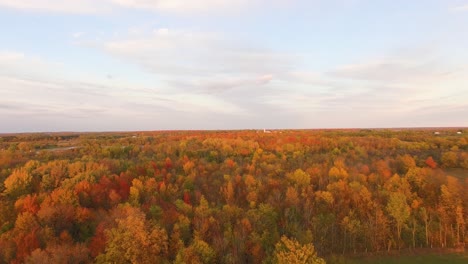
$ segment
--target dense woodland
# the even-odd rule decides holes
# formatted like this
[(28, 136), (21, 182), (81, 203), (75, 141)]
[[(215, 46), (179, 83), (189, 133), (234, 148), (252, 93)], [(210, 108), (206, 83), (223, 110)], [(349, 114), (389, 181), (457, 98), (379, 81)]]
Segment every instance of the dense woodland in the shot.
[(433, 130), (322, 130), (242, 131), (183, 131), (116, 133), (69, 133), (0, 135), (0, 263), (315, 263), (322, 263), (331, 256), (394, 251), (416, 248), (463, 248), (468, 245), (468, 130), (444, 129), (436, 136)]

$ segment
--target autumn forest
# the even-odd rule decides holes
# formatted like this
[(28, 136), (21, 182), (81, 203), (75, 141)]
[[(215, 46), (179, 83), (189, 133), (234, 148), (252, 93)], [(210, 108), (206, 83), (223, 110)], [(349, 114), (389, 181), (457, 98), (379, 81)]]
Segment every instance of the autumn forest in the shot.
[(453, 129), (406, 129), (401, 130), (379, 129), (351, 129), (347, 130), (199, 131), (168, 131), (150, 132), (5, 134), (0, 136), (0, 263), (326, 263), (332, 263), (336, 256), (350, 256), (362, 254), (384, 254), (419, 249), (441, 249), (465, 250), (468, 243), (468, 131)]

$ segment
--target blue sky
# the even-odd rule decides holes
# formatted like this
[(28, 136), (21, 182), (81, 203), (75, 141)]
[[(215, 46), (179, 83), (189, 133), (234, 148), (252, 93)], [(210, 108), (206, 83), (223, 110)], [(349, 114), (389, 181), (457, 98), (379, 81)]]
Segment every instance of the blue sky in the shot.
[(0, 132), (149, 130), (174, 129), (319, 128), (373, 127), (468, 126), (468, 0), (411, 1), (341, 0), (288, 0), (0, 0), (0, 118)]

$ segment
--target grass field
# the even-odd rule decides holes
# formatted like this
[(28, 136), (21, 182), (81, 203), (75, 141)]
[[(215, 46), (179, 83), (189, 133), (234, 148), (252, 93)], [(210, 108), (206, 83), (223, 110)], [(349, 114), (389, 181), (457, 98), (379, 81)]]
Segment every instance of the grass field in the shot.
[(455, 177), (461, 180), (468, 178), (468, 171), (467, 169), (457, 168), (448, 168), (443, 171), (448, 175)]
[(445, 255), (435, 255), (413, 256), (398, 256), (400, 257), (393, 256), (383, 257), (375, 259), (371, 259), (358, 261), (358, 263), (379, 264), (391, 264), (395, 263), (402, 264), (418, 264), (443, 263), (460, 264), (464, 264), (468, 263), (468, 255), (464, 254), (449, 254)]
[(468, 264), (468, 253), (454, 253), (448, 254), (444, 254), (431, 254), (415, 255), (393, 256), (382, 256), (360, 257), (354, 257), (350, 258), (346, 257), (333, 257), (327, 260), (327, 264), (394, 264), (441, 264), (445, 263), (456, 264)]

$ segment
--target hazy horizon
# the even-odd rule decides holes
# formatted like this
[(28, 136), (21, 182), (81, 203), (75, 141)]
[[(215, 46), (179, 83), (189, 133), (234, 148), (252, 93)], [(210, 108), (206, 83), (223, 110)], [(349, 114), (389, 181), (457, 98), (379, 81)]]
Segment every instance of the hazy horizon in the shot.
[(0, 133), (189, 130), (292, 129), (468, 127), (468, 0), (424, 1), (319, 0), (315, 1), (257, 0), (154, 0), (0, 0), (0, 89)]
[(74, 130), (39, 131), (28, 131), (6, 132), (0, 132), (0, 137), (2, 136), (20, 134), (62, 134), (75, 133), (82, 134), (118, 133), (141, 133), (164, 132), (190, 132), (194, 131), (205, 132), (222, 132), (245, 131), (251, 131), (264, 132), (264, 130), (273, 132), (278, 131), (323, 131), (332, 130), (336, 131), (357, 130), (377, 130), (375, 131), (384, 130), (394, 131), (403, 130), (430, 130), (443, 132), (447, 130), (460, 130), (463, 132), (468, 127), (458, 126), (453, 127), (333, 127), (311, 128), (244, 128), (222, 129), (166, 129), (144, 130)]

